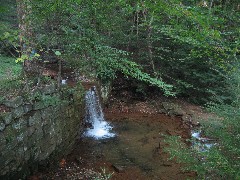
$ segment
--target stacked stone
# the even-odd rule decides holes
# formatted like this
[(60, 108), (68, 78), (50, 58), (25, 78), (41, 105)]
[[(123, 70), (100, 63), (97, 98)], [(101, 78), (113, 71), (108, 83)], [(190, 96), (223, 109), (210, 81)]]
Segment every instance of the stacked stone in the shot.
[(83, 114), (82, 97), (78, 95), (84, 92), (75, 91), (67, 94), (69, 90), (67, 87), (60, 92), (56, 91), (56, 86), (53, 84), (44, 87), (33, 92), (31, 95), (33, 97), (35, 93), (59, 97), (60, 103), (55, 105), (47, 104), (42, 100), (38, 101), (29, 101), (27, 97), (23, 96), (18, 96), (10, 100), (4, 101), (2, 105), (6, 107), (7, 111), (5, 112), (0, 112), (0, 178), (11, 176), (14, 174), (22, 174), (20, 176), (27, 175), (29, 169), (33, 169), (40, 162), (46, 161), (52, 154), (64, 154), (70, 150), (81, 130), (81, 123)]

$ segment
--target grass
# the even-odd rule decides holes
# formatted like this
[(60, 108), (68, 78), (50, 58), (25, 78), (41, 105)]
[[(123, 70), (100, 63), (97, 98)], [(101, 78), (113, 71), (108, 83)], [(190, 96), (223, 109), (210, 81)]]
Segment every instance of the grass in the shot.
[(21, 74), (21, 70), (22, 68), (20, 64), (16, 64), (15, 61), (15, 59), (11, 57), (7, 57), (0, 55), (0, 64), (1, 62), (0, 71), (0, 81), (5, 80), (9, 80), (14, 79), (20, 75)]
[(15, 63), (15, 59), (11, 57), (8, 57), (0, 55), (0, 64), (1, 62), (0, 71), (0, 101), (4, 99), (6, 97), (17, 92), (21, 86), (20, 87), (21, 82), (20, 78), (22, 69), (21, 65)]

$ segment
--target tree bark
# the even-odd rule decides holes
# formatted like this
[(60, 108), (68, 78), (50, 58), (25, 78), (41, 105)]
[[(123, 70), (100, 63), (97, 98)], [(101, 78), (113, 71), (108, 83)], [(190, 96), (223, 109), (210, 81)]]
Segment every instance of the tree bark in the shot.
[(36, 63), (31, 63), (30, 58), (31, 52), (33, 48), (32, 33), (33, 35), (32, 30), (31, 23), (29, 15), (31, 14), (31, 6), (29, 1), (27, 0), (16, 0), (17, 6), (17, 11), (19, 23), (19, 27), (20, 33), (19, 31), (20, 50), (21, 51), (20, 54), (22, 58), (24, 54), (24, 60), (23, 64), (25, 72), (26, 71), (32, 71), (33, 69), (33, 64), (35, 64)]
[(149, 60), (150, 60), (152, 67), (153, 73), (156, 74), (156, 71), (153, 57), (152, 46), (152, 42), (151, 38), (152, 34), (152, 26), (153, 16), (152, 16), (147, 28), (148, 36), (147, 34), (148, 48)]

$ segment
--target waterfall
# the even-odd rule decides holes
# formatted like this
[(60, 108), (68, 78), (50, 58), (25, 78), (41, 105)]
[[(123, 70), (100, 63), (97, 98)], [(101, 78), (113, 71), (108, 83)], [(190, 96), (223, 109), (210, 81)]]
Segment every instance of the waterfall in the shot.
[(114, 137), (115, 135), (116, 134), (109, 132), (112, 130), (112, 126), (108, 123), (105, 121), (99, 98), (97, 92), (96, 87), (94, 86), (87, 91), (85, 97), (86, 105), (86, 109), (85, 122), (91, 125), (91, 127), (87, 128), (87, 130), (84, 134), (85, 136), (92, 137), (97, 139), (101, 139), (105, 138)]

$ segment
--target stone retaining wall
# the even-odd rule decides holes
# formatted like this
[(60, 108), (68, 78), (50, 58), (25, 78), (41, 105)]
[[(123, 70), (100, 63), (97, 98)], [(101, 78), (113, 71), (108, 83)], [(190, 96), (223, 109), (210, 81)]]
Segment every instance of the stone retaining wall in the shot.
[(1, 104), (6, 107), (7, 112), (0, 112), (0, 179), (4, 178), (5, 179), (11, 177), (26, 177), (30, 172), (35, 170), (39, 163), (47, 160), (50, 156), (61, 155), (68, 153), (82, 129), (82, 122), (84, 113), (83, 109), (83, 90), (79, 87), (75, 87), (75, 89), (71, 89), (68, 87), (63, 88), (60, 93), (56, 91), (56, 86), (53, 84), (35, 90), (28, 95), (24, 95), (16, 97), (11, 100), (7, 100)]

